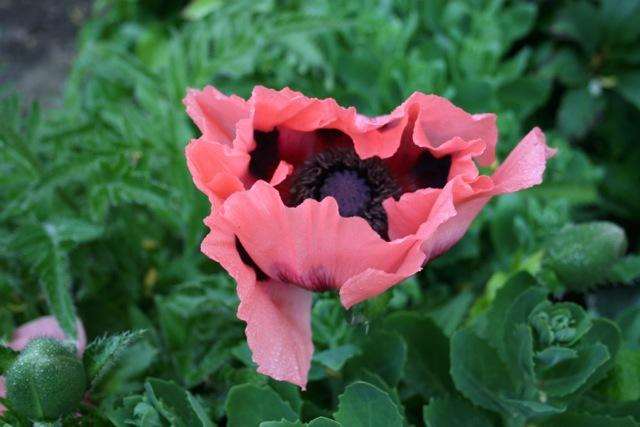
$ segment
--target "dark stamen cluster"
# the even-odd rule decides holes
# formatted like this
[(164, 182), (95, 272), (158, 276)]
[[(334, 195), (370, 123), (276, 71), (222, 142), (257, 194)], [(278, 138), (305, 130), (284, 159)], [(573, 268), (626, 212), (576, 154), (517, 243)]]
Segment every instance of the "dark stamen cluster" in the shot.
[(352, 148), (337, 148), (321, 152), (308, 159), (298, 170), (293, 178), (291, 187), (289, 204), (295, 207), (307, 199), (321, 200), (325, 197), (332, 196), (337, 200), (341, 216), (359, 216), (365, 219), (377, 233), (388, 240), (388, 229), (387, 216), (382, 204), (384, 200), (390, 197), (398, 198), (401, 194), (401, 189), (391, 176), (384, 162), (379, 158), (360, 159)]

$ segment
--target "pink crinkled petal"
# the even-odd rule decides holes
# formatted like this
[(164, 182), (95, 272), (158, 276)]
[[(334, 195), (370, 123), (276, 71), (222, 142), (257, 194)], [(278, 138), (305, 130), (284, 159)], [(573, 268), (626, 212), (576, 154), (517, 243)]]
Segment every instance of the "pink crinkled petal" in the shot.
[(492, 197), (496, 195), (519, 191), (541, 183), (546, 166), (546, 162), (557, 151), (548, 147), (543, 133), (537, 128), (528, 133), (495, 172), (491, 178), (494, 185), (493, 189), (488, 188), (476, 192), (476, 194), (456, 204), (455, 208), (458, 213), (442, 224), (423, 245), (423, 250), (429, 260), (445, 252), (461, 239), (466, 232), (473, 220)]
[(255, 129), (266, 131), (272, 130), (276, 125), (299, 131), (311, 131), (322, 128), (342, 128), (343, 120), (355, 120), (355, 108), (347, 109), (340, 107), (333, 98), (323, 99), (309, 98), (300, 93), (287, 88), (278, 91), (260, 86), (256, 86), (249, 101), (253, 108), (253, 124)]
[(497, 141), (498, 132), (496, 124), (496, 115), (488, 113), (472, 115), (457, 107), (447, 99), (434, 95), (427, 95), (417, 92), (409, 97), (396, 111), (400, 110), (409, 112), (417, 105), (418, 111), (413, 130), (413, 142), (420, 147), (429, 148), (432, 152), (437, 152), (440, 146), (453, 138), (457, 137), (467, 140), (481, 139), (486, 144), (486, 149), (477, 159), (481, 166), (487, 166), (495, 162), (495, 149)]
[(400, 146), (403, 133), (408, 123), (408, 116), (397, 112), (389, 115), (367, 120), (361, 117), (356, 126), (357, 131), (351, 133), (355, 150), (359, 157), (364, 159), (370, 157), (377, 156), (384, 159), (393, 156), (398, 150)]
[(224, 200), (231, 194), (245, 189), (243, 179), (247, 174), (250, 157), (248, 153), (239, 151), (227, 146), (213, 142), (207, 142), (201, 138), (191, 141), (185, 150), (189, 170), (192, 176), (193, 181), (197, 188), (208, 196), (210, 201), (216, 206)]
[(434, 259), (448, 250), (463, 237), (472, 222), (486, 204), (492, 197), (480, 197), (462, 203), (456, 206), (456, 214), (448, 220), (441, 223), (431, 235), (423, 244), (422, 248), (428, 260)]
[(311, 199), (294, 208), (286, 207), (281, 200), (278, 192), (263, 181), (258, 181), (249, 191), (235, 194), (225, 202), (222, 214), (247, 252), (260, 268), (270, 277), (293, 283), (310, 290), (338, 289), (350, 278), (368, 269), (374, 269), (389, 273), (412, 271), (409, 275), (420, 269), (423, 259), (415, 238), (409, 238), (388, 242), (384, 240), (360, 217), (343, 218), (339, 214), (335, 198), (328, 197), (319, 202)]
[(407, 122), (407, 117), (399, 111), (386, 116), (371, 118), (357, 114), (354, 107), (342, 108), (333, 98), (323, 99), (309, 98), (298, 92), (285, 88), (279, 91), (257, 86), (254, 90), (249, 102), (253, 105), (253, 124), (256, 129), (268, 131), (278, 126), (289, 130), (309, 132), (319, 129), (334, 129), (342, 131), (352, 139), (355, 150), (361, 158), (376, 156), (383, 158), (392, 156), (396, 151), (400, 142), (400, 137)]
[(389, 226), (389, 234), (392, 240), (414, 234), (423, 240), (430, 237), (440, 225), (456, 215), (457, 202), (472, 195), (489, 191), (494, 187), (489, 177), (481, 176), (469, 183), (464, 180), (465, 176), (458, 175), (448, 182), (443, 189), (423, 189), (410, 193), (406, 193), (398, 200), (388, 199), (383, 202), (383, 206), (387, 214)]
[(312, 356), (314, 350), (311, 335), (311, 315), (312, 293), (300, 288), (274, 280), (255, 282), (251, 290), (247, 290), (238, 310), (238, 316), (248, 324), (245, 331), (254, 362), (258, 365), (259, 372), (278, 380), (291, 382), (305, 389)]
[(224, 95), (212, 86), (207, 86), (201, 91), (193, 89), (189, 89), (183, 102), (189, 115), (196, 124), (208, 141), (222, 143), (220, 144), (231, 145), (236, 135), (236, 126), (241, 119), (248, 117), (249, 113), (249, 108), (245, 100), (234, 95), (228, 96)]
[(524, 189), (537, 185), (541, 183), (546, 166), (546, 161), (556, 153), (556, 150), (549, 148), (546, 144), (546, 139), (542, 131), (536, 127), (529, 132), (514, 149), (491, 177), (495, 184), (495, 190), (493, 195), (515, 192)]
[(202, 252), (220, 263), (236, 281), (240, 304), (238, 308), (238, 317), (247, 323), (245, 331), (254, 362), (258, 365), (258, 371), (279, 380), (291, 382), (305, 388), (313, 351), (311, 336), (310, 317), (312, 296), (311, 292), (273, 280), (258, 282), (254, 271), (243, 263), (237, 250), (236, 239), (229, 224), (218, 214), (207, 218), (211, 231), (202, 243)]

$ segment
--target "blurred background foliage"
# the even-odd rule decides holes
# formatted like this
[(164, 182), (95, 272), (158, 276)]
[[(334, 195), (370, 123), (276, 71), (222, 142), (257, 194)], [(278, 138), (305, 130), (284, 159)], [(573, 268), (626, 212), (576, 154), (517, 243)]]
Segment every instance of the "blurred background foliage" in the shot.
[[(640, 217), (640, 2), (635, 0), (567, 1), (431, 0), (192, 0), (97, 0), (78, 38), (79, 51), (66, 85), (61, 108), (30, 107), (5, 88), (0, 113), (0, 337), (9, 338), (15, 326), (44, 313), (53, 312), (65, 328), (72, 331), (75, 314), (83, 320), (90, 337), (133, 329), (148, 329), (147, 337), (124, 354), (120, 364), (91, 396), (95, 404), (82, 409), (96, 423), (148, 425), (208, 425), (204, 418), (249, 427), (261, 421), (302, 420), (331, 415), (346, 427), (359, 394), (391, 402), (390, 423), (437, 426), (453, 425), (454, 414), (478, 419), (477, 425), (523, 425), (528, 420), (541, 418), (546, 425), (583, 425), (610, 417), (636, 414), (630, 422), (640, 422), (640, 406), (629, 405), (640, 397), (640, 300), (634, 287), (640, 275), (639, 243)], [(295, 388), (269, 380), (255, 372), (235, 310), (234, 283), (198, 250), (209, 203), (194, 188), (185, 166), (184, 146), (196, 133), (181, 104), (186, 88), (208, 85), (247, 97), (256, 83), (275, 88), (288, 86), (314, 97), (331, 97), (366, 114), (385, 114), (414, 91), (441, 94), (471, 112), (496, 112), (499, 118), (501, 159), (534, 124), (542, 127), (559, 154), (551, 161), (543, 186), (493, 201), (456, 248), (392, 291), (345, 314), (333, 296), (319, 295), (313, 310), (315, 353), (309, 390), (301, 396)], [(449, 372), (449, 362), (467, 366), (455, 347), (501, 307), (495, 295), (506, 294), (518, 272), (539, 283), (553, 301), (574, 301), (593, 318), (600, 316), (618, 320), (623, 344), (590, 342), (583, 347), (606, 346), (608, 370), (595, 374), (590, 362), (577, 369), (582, 382), (568, 386), (543, 408), (540, 385), (496, 384), (480, 392), (468, 384), (492, 380), (470, 365), (471, 381)], [(505, 355), (478, 331), (478, 348), (496, 361)], [(251, 406), (262, 399), (271, 403), (271, 412)], [(374, 349), (382, 342), (386, 351), (379, 357)]]

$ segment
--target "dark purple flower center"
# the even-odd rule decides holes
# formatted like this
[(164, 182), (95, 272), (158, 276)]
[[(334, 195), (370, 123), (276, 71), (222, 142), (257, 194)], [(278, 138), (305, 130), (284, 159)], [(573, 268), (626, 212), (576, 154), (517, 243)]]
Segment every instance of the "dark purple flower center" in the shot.
[(401, 193), (401, 189), (391, 176), (384, 162), (379, 158), (360, 159), (352, 148), (335, 148), (326, 150), (316, 154), (309, 159), (298, 169), (293, 177), (291, 186), (289, 204), (295, 206), (307, 199), (321, 200), (327, 197), (333, 197), (337, 202), (339, 209), (340, 215), (346, 217), (359, 216), (367, 220), (373, 229), (384, 238), (388, 239), (388, 230), (387, 217), (381, 202), (390, 197), (398, 198)]
[(339, 170), (328, 175), (319, 190), (320, 199), (330, 196), (335, 198), (338, 204), (340, 215), (347, 217), (358, 215), (364, 211), (371, 198), (371, 191), (366, 180), (358, 175), (357, 172), (350, 170)]

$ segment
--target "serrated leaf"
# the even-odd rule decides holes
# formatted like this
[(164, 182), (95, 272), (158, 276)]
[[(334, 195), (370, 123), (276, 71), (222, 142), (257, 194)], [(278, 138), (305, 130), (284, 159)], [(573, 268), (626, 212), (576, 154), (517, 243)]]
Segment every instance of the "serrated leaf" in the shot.
[[(496, 349), (491, 347), (477, 336), (471, 329), (466, 328), (458, 331), (451, 338), (451, 356), (452, 360), (451, 375), (457, 389), (474, 403), (488, 409), (500, 412), (512, 413), (511, 409), (502, 402), (500, 395), (515, 394), (507, 367), (501, 360)], [(474, 351), (469, 351), (470, 347)]]
[(266, 387), (260, 387), (249, 384), (245, 384), (232, 387), (228, 395), (226, 405), (226, 409), (229, 427), (254, 427), (265, 421), (278, 421), (282, 420), (295, 421), (299, 418), (292, 409), (290, 405), (283, 400), (277, 393), (270, 388)]
[(124, 353), (130, 346), (134, 344), (144, 335), (145, 331), (137, 331), (135, 332), (126, 332), (121, 334), (110, 336), (106, 336), (93, 340), (87, 347), (83, 355), (83, 361), (91, 388), (95, 388), (116, 365)]
[(35, 269), (38, 273), (50, 309), (67, 336), (76, 339), (76, 323), (75, 308), (70, 288), (71, 281), (67, 254), (58, 246), (57, 242), (51, 241), (35, 265)]
[(379, 389), (365, 382), (357, 382), (346, 387), (345, 391), (339, 398), (338, 410), (334, 415), (335, 420), (344, 426), (355, 427), (403, 427), (403, 420), (397, 408), (389, 396)]

